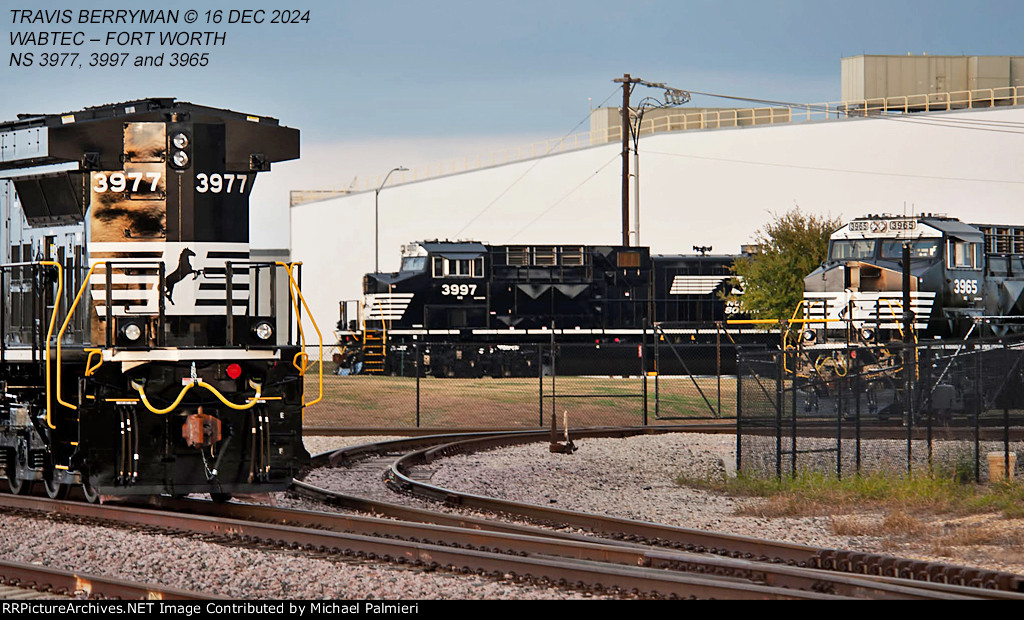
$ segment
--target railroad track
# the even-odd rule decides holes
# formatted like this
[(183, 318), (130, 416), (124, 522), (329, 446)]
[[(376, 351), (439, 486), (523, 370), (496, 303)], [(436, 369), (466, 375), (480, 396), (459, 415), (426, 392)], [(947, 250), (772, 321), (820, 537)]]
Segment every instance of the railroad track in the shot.
[[(8, 511), (43, 513), (50, 517), (199, 536), (208, 541), (262, 548), (286, 549), (327, 558), (350, 558), (412, 565), (427, 570), (445, 569), (547, 585), (557, 585), (620, 595), (673, 598), (783, 599), (885, 598), (957, 600), (967, 598), (1011, 597), (1015, 595), (930, 584), (926, 587), (897, 580), (836, 575), (799, 567), (766, 565), (737, 559), (651, 548), (619, 541), (604, 541), (479, 520), (449, 517), (448, 524), (324, 513), (245, 504), (216, 504), (210, 501), (157, 499), (159, 510), (134, 506), (98, 505), (2, 495), (0, 502)], [(439, 515), (422, 512), (421, 516), (435, 522)]]
[[(424, 541), (424, 537), (437, 538), (439, 534), (408, 531), (401, 538), (390, 528), (391, 519), (374, 519), (369, 529), (361, 530), (354, 524), (362, 519), (344, 519), (340, 528), (349, 531), (332, 531), (330, 515), (246, 504), (219, 505), (203, 500), (162, 500), (158, 502), (165, 510), (116, 505), (95, 505), (38, 498), (0, 496), (0, 505), (9, 511), (44, 514), (48, 517), (172, 532), (178, 535), (198, 535), (209, 541), (258, 548), (284, 549), (330, 559), (350, 558), (410, 565), (425, 570), (448, 570), (547, 585), (559, 585), (621, 594), (634, 593), (639, 596), (674, 598), (831, 599), (836, 596), (812, 591), (800, 592), (761, 584), (743, 583), (711, 576), (669, 572), (652, 568), (554, 556), (549, 553), (524, 554), (477, 543), (454, 542), (447, 545)], [(224, 517), (224, 509), (244, 519)], [(463, 529), (452, 536), (463, 536), (469, 531)], [(306, 526), (294, 525), (304, 520)], [(359, 535), (351, 530), (368, 532)]]
[[(317, 456), (314, 463), (337, 465), (351, 464), (361, 459), (405, 452), (392, 463), (386, 474), (387, 484), (396, 491), (483, 512), (507, 515), (557, 527), (571, 526), (624, 542), (643, 542), (679, 551), (713, 554), (739, 560), (816, 569), (852, 575), (897, 578), (920, 583), (937, 583), (1008, 592), (1018, 596), (1024, 589), (1024, 576), (942, 563), (924, 562), (880, 554), (866, 553), (782, 543), (583, 513), (468, 494), (434, 486), (423, 480), (415, 480), (415, 469), (444, 456), (490, 449), (495, 447), (544, 440), (546, 433), (483, 434), (428, 437), (395, 440), (353, 447)], [(408, 513), (370, 501), (356, 498), (330, 499), (329, 492), (296, 483), (297, 493), (353, 508), (384, 513), (400, 518)], [(628, 436), (633, 429), (597, 429), (594, 436)], [(574, 437), (591, 436), (580, 431)]]
[[(544, 585), (557, 585), (631, 598), (829, 599), (846, 598), (905, 599), (1024, 598), (1013, 590), (1020, 581), (994, 579), (983, 571), (972, 581), (1005, 591), (939, 583), (954, 573), (934, 570), (927, 574), (932, 581), (916, 581), (886, 574), (866, 575), (840, 572), (804, 547), (785, 545), (768, 548), (773, 543), (743, 539), (747, 543), (761, 545), (759, 554), (736, 550), (736, 537), (711, 539), (716, 535), (699, 532), (705, 539), (684, 541), (657, 534), (623, 531), (617, 524), (588, 522), (589, 530), (608, 533), (606, 539), (410, 508), (341, 495), (296, 482), (294, 492), (317, 501), (373, 514), (364, 516), (286, 509), (271, 506), (159, 498), (147, 506), (97, 505), (18, 496), (0, 496), (0, 507), (12, 512), (198, 537), (211, 542), (349, 561), (393, 562), (425, 571), (446, 570)], [(360, 463), (373, 458), (392, 464), (389, 471), (400, 471), (419, 458), (426, 462), (449, 453), (548, 439), (547, 432), (522, 432), (507, 434), (482, 433), (439, 437), (418, 437), (366, 445), (319, 455), (313, 461), (319, 465)], [(657, 431), (650, 429), (596, 429), (593, 436), (620, 437)], [(465, 506), (476, 502), (467, 497), (455, 500), (451, 490), (440, 490), (442, 499)], [(531, 516), (533, 520), (565, 524), (565, 515)], [(409, 493), (411, 478), (404, 474), (390, 482)], [(500, 511), (514, 513), (507, 504)]]
[(192, 600), (208, 600), (216, 597), (206, 594), (96, 575), (90, 575), (30, 564), (0, 561), (0, 599), (17, 600), (53, 599), (54, 595), (64, 597), (82, 597), (90, 599)]
[[(926, 423), (918, 421), (910, 431), (911, 440), (926, 440), (931, 432), (933, 438), (947, 439), (973, 439), (976, 432), (982, 441), (1000, 441), (1004, 440), (1002, 427), (984, 427), (977, 429), (961, 421), (955, 425), (933, 424), (930, 430)], [(424, 438), (451, 434), (451, 429), (429, 428), (386, 428), (320, 427), (303, 429), (306, 435), (335, 437), (380, 436), (398, 436), (414, 438)], [(851, 420), (844, 420), (841, 425), (842, 436), (846, 438), (907, 440), (908, 428), (898, 421), (864, 418), (859, 424)], [(714, 434), (736, 434), (736, 419), (698, 419), (684, 425), (645, 426), (651, 433), (680, 432), (690, 432)], [(836, 419), (823, 419), (813, 420), (801, 417), (797, 419), (801, 437), (835, 438), (837, 430)], [(765, 426), (762, 419), (744, 427), (744, 434), (775, 436), (777, 430), (770, 424)], [(500, 433), (539, 432), (534, 430), (504, 429), (464, 429), (458, 434), (469, 435), (491, 435)], [(1009, 437), (1012, 442), (1024, 440), (1023, 418), (1012, 418)]]

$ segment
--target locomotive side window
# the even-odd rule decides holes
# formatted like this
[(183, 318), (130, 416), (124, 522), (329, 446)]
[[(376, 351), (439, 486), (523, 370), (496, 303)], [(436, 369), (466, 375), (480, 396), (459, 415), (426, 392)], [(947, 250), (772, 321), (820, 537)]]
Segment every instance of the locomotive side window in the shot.
[(432, 274), (434, 278), (453, 277), (465, 278), (478, 277), (483, 277), (484, 273), (484, 262), (482, 257), (471, 259), (450, 259), (442, 257), (434, 257), (432, 264)]
[(981, 269), (982, 262), (981, 257), (981, 244), (963, 241), (953, 238), (948, 239), (947, 262), (947, 267), (951, 269), (969, 269), (976, 270)]
[[(939, 256), (939, 241), (935, 240), (920, 240), (911, 243), (910, 254), (912, 260), (923, 259), (932, 259)], [(883, 241), (882, 254), (882, 259), (899, 260), (902, 258), (903, 246), (903, 242), (897, 240)]]
[(839, 240), (833, 242), (830, 251), (829, 260), (838, 260), (861, 259), (872, 258), (875, 252), (876, 242), (873, 240)]
[(449, 276), (465, 277), (469, 277), (472, 275), (471, 270), (471, 261), (467, 259), (460, 259), (456, 260), (449, 260), (448, 262)]

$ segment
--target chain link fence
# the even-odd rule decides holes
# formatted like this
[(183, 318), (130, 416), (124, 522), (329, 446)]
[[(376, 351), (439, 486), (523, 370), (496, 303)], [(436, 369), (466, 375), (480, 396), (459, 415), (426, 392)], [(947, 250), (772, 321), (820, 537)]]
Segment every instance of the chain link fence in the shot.
[(842, 476), (880, 472), (927, 473), (976, 481), (1020, 475), (1018, 455), (1024, 447), (1024, 340), (1004, 339), (998, 341), (949, 343), (941, 341), (914, 346), (874, 347), (745, 352), (739, 356), (737, 422), (738, 469), (755, 477), (793, 476), (806, 471)]
[[(455, 344), (436, 340), (389, 346), (386, 374), (369, 374), (357, 355), (341, 346), (323, 347), (323, 400), (306, 408), (304, 422), (307, 432), (319, 429), (432, 429), (455, 430), (537, 428), (548, 427), (554, 414), (560, 427), (565, 417), (570, 427), (623, 426), (674, 424), (697, 418), (735, 418), (736, 388), (735, 372), (737, 347), (729, 341), (722, 345), (674, 341), (651, 330), (641, 338), (582, 342), (579, 338), (526, 343)], [(319, 347), (307, 347), (306, 402), (318, 395)]]

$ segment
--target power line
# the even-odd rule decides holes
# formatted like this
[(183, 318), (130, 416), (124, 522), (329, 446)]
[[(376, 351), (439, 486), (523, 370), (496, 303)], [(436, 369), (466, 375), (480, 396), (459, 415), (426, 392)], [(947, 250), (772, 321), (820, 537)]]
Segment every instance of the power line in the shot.
[(612, 163), (620, 157), (617, 152), (614, 156), (585, 179), (535, 217), (514, 234), (505, 241), (506, 245), (546, 215), (569, 197), (587, 183), (594, 178)]
[(1012, 184), (1024, 184), (1024, 181), (942, 176), (873, 171), (857, 170), (811, 166), (734, 159), (682, 154), (645, 150), (645, 154), (649, 154), (700, 160), (770, 167), (801, 169), (825, 172), (881, 176), (969, 182)]
[[(455, 235), (456, 239), (478, 219), (488, 211), (506, 194), (535, 168), (540, 163), (542, 158), (537, 158), (532, 165), (514, 180), (489, 203), (467, 222)], [(585, 122), (590, 120), (591, 114), (589, 114), (582, 119), (558, 141), (557, 146), (559, 146)], [(619, 88), (615, 88), (597, 107), (599, 108), (605, 104), (611, 97), (618, 93)]]

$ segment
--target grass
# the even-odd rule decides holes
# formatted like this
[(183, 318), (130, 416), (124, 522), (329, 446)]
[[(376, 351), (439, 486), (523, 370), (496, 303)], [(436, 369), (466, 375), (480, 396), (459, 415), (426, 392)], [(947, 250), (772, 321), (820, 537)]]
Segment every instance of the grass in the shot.
[(839, 480), (832, 476), (804, 472), (794, 478), (762, 480), (740, 476), (734, 479), (677, 479), (678, 484), (746, 497), (760, 497), (765, 501), (749, 502), (735, 512), (739, 515), (767, 518), (829, 516), (832, 533), (839, 535), (874, 539), (881, 552), (901, 554), (912, 548), (925, 555), (946, 557), (958, 562), (989, 564), (993, 561), (1024, 565), (1024, 482), (1004, 481), (983, 485), (959, 481), (955, 465), (941, 475), (910, 477), (880, 473)]
[(886, 511), (894, 520), (885, 527), (894, 531), (913, 529), (905, 521), (901, 526), (896, 516), (927, 512), (936, 514), (965, 515), (996, 513), (1007, 519), (1024, 517), (1024, 483), (1016, 481), (980, 485), (960, 482), (952, 476), (918, 476), (910, 477), (879, 473), (838, 479), (833, 476), (805, 471), (795, 477), (756, 479), (741, 475), (732, 479), (705, 479), (677, 478), (677, 484), (701, 488), (738, 496), (767, 498), (765, 502), (741, 510), (742, 514), (765, 517), (830, 515), (876, 509)]
[[(476, 428), (539, 427), (539, 380), (535, 378), (472, 379), (424, 377), (419, 383), (420, 425), (453, 428)], [(408, 427), (416, 423), (416, 379), (411, 377), (324, 375), (324, 400), (306, 410), (305, 423), (308, 428), (337, 426)], [(642, 379), (637, 377), (580, 377), (558, 376), (554, 381), (548, 376), (543, 381), (545, 422), (551, 411), (551, 392), (555, 388), (557, 412), (568, 411), (571, 427), (637, 425), (643, 421)], [(663, 377), (660, 382), (660, 416), (673, 420), (688, 417), (709, 417), (711, 413), (689, 378)], [(730, 417), (735, 412), (735, 382), (723, 381), (723, 416)], [(716, 383), (714, 377), (697, 377), (697, 381), (715, 406)], [(653, 379), (648, 379), (649, 421), (655, 423)], [(307, 399), (312, 398), (317, 388), (315, 383), (307, 383)]]

